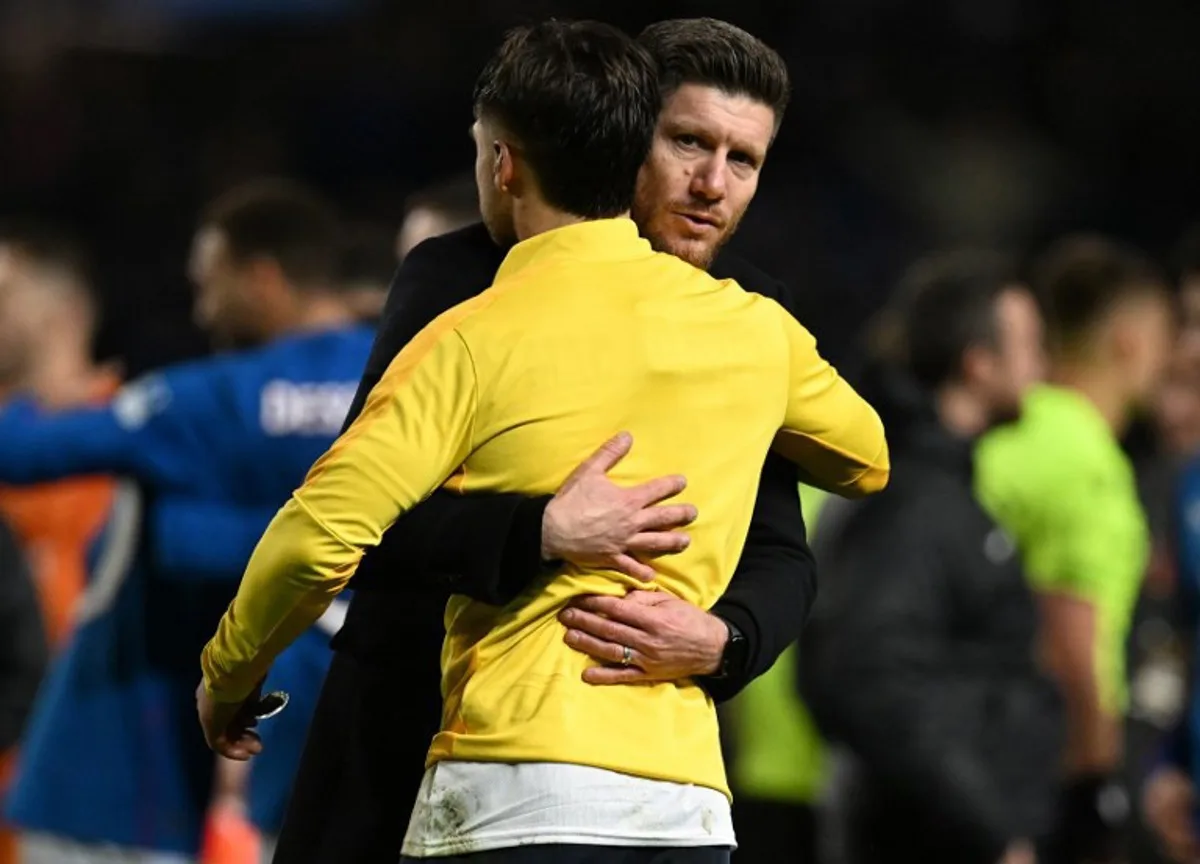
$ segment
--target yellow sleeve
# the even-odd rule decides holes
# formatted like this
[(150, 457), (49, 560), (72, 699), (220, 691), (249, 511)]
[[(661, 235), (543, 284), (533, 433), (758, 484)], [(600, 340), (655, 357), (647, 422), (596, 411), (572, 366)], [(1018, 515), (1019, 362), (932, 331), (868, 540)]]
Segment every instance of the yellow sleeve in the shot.
[(207, 690), (219, 701), (242, 701), (265, 675), (273, 659), (320, 616), (353, 575), (365, 549), (378, 544), (387, 527), (440, 486), (469, 455), (477, 402), (476, 375), (470, 352), (453, 325), (457, 319), (443, 316), (424, 330), (396, 358), (370, 396), (361, 415), (314, 465), (305, 481), (271, 522), (252, 556), (236, 596), (200, 658)]
[(888, 451), (882, 422), (877, 413), (818, 352), (815, 338), (782, 307), (778, 307), (788, 339), (791, 365), (791, 381), (784, 424), (773, 445), (774, 450), (798, 465), (804, 482), (815, 487), (847, 497), (854, 497), (880, 491), (886, 485), (890, 470)]

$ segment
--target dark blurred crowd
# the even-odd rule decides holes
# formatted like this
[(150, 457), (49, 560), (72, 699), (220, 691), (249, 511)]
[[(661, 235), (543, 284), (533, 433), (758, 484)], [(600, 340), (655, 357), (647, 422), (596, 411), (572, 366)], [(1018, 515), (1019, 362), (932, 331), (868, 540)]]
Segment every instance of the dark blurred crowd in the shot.
[[(742, 862), (1118, 862), (1199, 861), (1190, 676), (1200, 569), (1200, 233), (1176, 239), (1191, 215), (1189, 127), (1200, 122), (1180, 83), (1195, 71), (1196, 11), (1162, 4), (1140, 17), (1107, 5), (992, 2), (919, 14), (907, 4), (766, 4), (748, 28), (785, 34), (800, 94), (737, 246), (787, 280), (821, 345), (883, 414), (896, 463), (891, 489), (869, 502), (844, 502), (804, 488), (805, 518), (821, 574), (821, 593), (804, 639), (722, 712)], [(378, 319), (395, 266), (417, 243), (477, 219), (474, 180), (453, 173), (466, 164), (466, 117), (421, 70), (454, 66), (451, 28), (422, 44), (419, 13), (374, 9), (369, 22), (397, 24), (405, 50), (328, 10), (328, 29), (257, 24), (230, 49), (211, 20), (156, 58), (161, 31), (128, 30), (144, 54), (100, 48), (8, 50), (0, 116), (0, 397), (29, 392), (50, 408), (101, 403), (141, 371), (187, 357), (242, 343), (220, 303), (220, 279), (192, 237), (204, 199), (263, 172), (296, 175), (353, 205), (341, 216), (334, 273), (339, 314), (368, 325)], [(15, 772), (34, 694), (86, 607), (90, 544), (123, 494), (118, 481), (92, 477), (0, 491), (0, 791)], [(208, 861), (244, 847), (238, 833), (277, 829), (246, 823), (246, 779), (231, 770), (217, 785)], [(486, 4), (453, 4), (480, 17), (464, 44), (487, 45)], [(920, 36), (886, 47), (888, 21)], [(11, 836), (0, 836), (0, 864), (16, 860)], [(1153, 121), (1155, 109), (1171, 109), (1179, 128)], [(1066, 232), (1077, 225), (1106, 229), (1103, 235)]]

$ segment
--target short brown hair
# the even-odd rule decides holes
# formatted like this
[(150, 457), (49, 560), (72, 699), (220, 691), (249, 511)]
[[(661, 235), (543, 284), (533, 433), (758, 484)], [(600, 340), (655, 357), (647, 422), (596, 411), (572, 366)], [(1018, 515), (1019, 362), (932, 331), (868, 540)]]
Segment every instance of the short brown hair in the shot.
[(712, 18), (667, 19), (645, 27), (637, 39), (651, 54), (659, 65), (659, 87), (662, 97), (666, 98), (684, 84), (699, 84), (714, 87), (731, 95), (745, 95), (768, 106), (774, 111), (776, 129), (781, 122), (791, 96), (791, 84), (786, 64), (777, 52), (749, 33), (729, 23)]
[(241, 262), (257, 257), (269, 258), (275, 261), (291, 283), (300, 288), (330, 289), (336, 281), (340, 240), (339, 221), (334, 209), (315, 192), (300, 184), (283, 179), (263, 179), (249, 182), (234, 188), (218, 198), (204, 211), (200, 226), (214, 228), (223, 233), (234, 261)]
[(440, 180), (422, 187), (410, 195), (404, 202), (404, 209), (406, 214), (422, 209), (435, 212), (453, 223), (469, 224), (480, 221), (480, 209), (477, 186), (473, 174), (461, 173)]
[(631, 209), (637, 175), (648, 154), (660, 107), (655, 62), (644, 48), (615, 27), (595, 22), (568, 22), (552, 20), (532, 26), (513, 29), (480, 74), (474, 94), (476, 116), (491, 118), (518, 140), (546, 202), (561, 210), (585, 218), (612, 218)]
[(1106, 237), (1088, 234), (1069, 236), (1054, 244), (1034, 262), (1030, 276), (1030, 283), (1043, 310), (1050, 344), (1057, 348), (1074, 343), (1089, 333), (1116, 304), (1132, 297), (1154, 294), (1169, 295), (1169, 289), (1165, 275), (1152, 261), (1135, 249)]
[(970, 349), (980, 346), (995, 348), (998, 337), (997, 302), (1003, 293), (1020, 285), (1015, 268), (1006, 256), (993, 251), (964, 249), (927, 256), (912, 264), (905, 273), (891, 302), (896, 318), (896, 355), (918, 383), (934, 390), (962, 375), (964, 357)]

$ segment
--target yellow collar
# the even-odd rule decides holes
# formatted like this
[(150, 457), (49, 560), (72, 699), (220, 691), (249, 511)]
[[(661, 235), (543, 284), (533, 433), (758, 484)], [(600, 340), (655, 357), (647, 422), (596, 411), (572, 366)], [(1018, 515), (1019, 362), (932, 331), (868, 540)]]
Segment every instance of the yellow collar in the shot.
[(564, 255), (588, 261), (604, 261), (627, 260), (649, 255), (652, 251), (648, 242), (639, 236), (636, 224), (629, 217), (586, 221), (547, 231), (516, 244), (508, 252), (495, 277), (498, 282), (538, 262)]

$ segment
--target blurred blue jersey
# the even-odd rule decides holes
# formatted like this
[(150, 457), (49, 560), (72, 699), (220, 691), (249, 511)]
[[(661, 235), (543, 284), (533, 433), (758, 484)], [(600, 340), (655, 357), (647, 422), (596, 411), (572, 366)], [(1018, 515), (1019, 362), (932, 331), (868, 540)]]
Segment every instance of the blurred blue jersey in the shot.
[(20, 776), (8, 802), (8, 817), (21, 828), (92, 842), (195, 854), (209, 797), (214, 757), (205, 745), (195, 716), (194, 692), (199, 680), (198, 655), (234, 593), (254, 540), (340, 430), (373, 340), (372, 330), (356, 328), (290, 336), (259, 349), (176, 366), (126, 386), (109, 406), (42, 415), (25, 403), (0, 411), (0, 483), (32, 483), (91, 472), (124, 476), (108, 525), (95, 546), (91, 581), (80, 604), (78, 629), (43, 687), (22, 752)]
[[(1180, 604), (1186, 616), (1185, 626), (1192, 632), (1200, 633), (1200, 533), (1200, 460), (1193, 460), (1182, 472), (1178, 485), (1174, 516), (1174, 532)], [(1194, 679), (1190, 687), (1184, 713), (1177, 727), (1168, 739), (1164, 754), (1165, 761), (1172, 763), (1186, 773), (1195, 782), (1200, 782), (1200, 687)], [(1200, 642), (1193, 646), (1193, 676), (1200, 675)], [(1195, 822), (1200, 830), (1200, 810)]]

